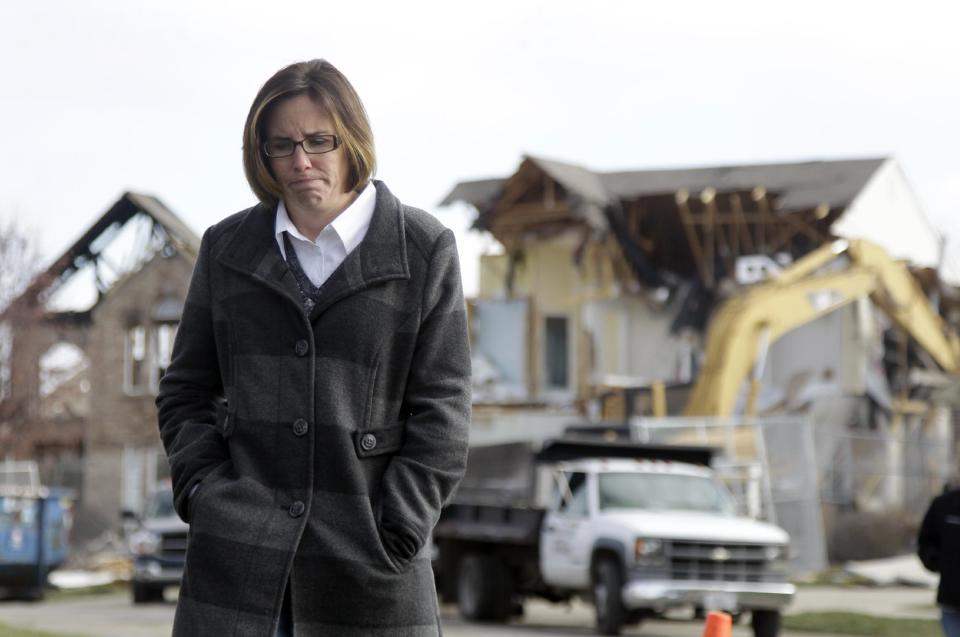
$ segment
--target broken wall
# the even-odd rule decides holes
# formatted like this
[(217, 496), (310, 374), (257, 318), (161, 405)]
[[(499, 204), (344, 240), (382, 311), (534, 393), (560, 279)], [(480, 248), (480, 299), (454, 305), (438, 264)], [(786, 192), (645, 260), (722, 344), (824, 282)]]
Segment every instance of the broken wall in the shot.
[(157, 384), (168, 352), (193, 267), (192, 259), (177, 253), (169, 257), (158, 254), (141, 268), (118, 283), (93, 311), (91, 333), (91, 388), (94, 398), (91, 415), (84, 437), (84, 482), (77, 514), (77, 532), (80, 536), (116, 526), (121, 509), (140, 510), (157, 480), (169, 475), (159, 438), (155, 404)]
[(593, 370), (591, 382), (599, 386), (633, 386), (646, 385), (655, 381), (688, 382), (692, 379), (695, 339), (692, 335), (675, 334), (672, 329), (677, 310), (675, 302), (664, 306), (637, 295), (626, 295), (619, 298), (587, 302), (583, 308), (584, 325), (593, 342)]
[[(651, 361), (650, 333), (652, 329), (665, 336), (657, 339), (659, 349), (683, 348), (667, 335), (670, 318), (667, 313), (652, 310), (639, 301), (632, 303), (628, 292), (620, 287), (613, 264), (618, 255), (612, 240), (600, 241), (586, 240), (581, 230), (570, 231), (527, 243), (523, 252), (513, 257), (503, 254), (481, 256), (480, 283), (473, 324), (475, 352), (490, 361), (510, 359), (500, 374), (509, 382), (526, 384), (526, 395), (518, 398), (562, 404), (588, 398), (597, 379), (614, 374), (631, 373)], [(652, 357), (670, 362), (653, 367), (657, 373), (662, 368), (672, 378), (676, 375), (675, 351), (657, 351)], [(527, 321), (526, 325), (512, 324), (506, 329), (506, 321)], [(491, 325), (501, 327), (491, 332)]]

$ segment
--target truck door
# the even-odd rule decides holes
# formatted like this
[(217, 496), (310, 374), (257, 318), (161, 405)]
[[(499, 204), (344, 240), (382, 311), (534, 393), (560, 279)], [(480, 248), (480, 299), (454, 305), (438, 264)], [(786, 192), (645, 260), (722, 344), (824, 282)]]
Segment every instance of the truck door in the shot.
[(540, 568), (546, 582), (552, 585), (576, 588), (583, 588), (589, 586), (589, 558), (591, 550), (588, 475), (583, 472), (559, 472), (555, 473), (556, 491), (555, 505), (545, 516), (541, 538)]

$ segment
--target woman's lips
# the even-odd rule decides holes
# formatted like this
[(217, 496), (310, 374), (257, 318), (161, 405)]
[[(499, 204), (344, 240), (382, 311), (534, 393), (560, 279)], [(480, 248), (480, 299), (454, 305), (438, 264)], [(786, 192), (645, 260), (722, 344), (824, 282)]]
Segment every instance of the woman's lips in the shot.
[(289, 185), (292, 187), (301, 187), (313, 185), (315, 183), (321, 180), (317, 177), (313, 177), (309, 178), (304, 178), (291, 181)]

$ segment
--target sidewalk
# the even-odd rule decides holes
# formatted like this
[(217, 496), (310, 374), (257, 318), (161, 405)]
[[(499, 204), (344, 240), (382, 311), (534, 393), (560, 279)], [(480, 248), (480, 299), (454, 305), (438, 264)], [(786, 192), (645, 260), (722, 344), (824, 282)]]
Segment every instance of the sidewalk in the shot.
[(840, 611), (859, 613), (874, 616), (938, 620), (939, 612), (935, 603), (936, 591), (932, 589), (900, 586), (884, 587), (846, 587), (800, 586), (793, 602), (786, 610), (786, 614), (795, 614), (807, 612)]

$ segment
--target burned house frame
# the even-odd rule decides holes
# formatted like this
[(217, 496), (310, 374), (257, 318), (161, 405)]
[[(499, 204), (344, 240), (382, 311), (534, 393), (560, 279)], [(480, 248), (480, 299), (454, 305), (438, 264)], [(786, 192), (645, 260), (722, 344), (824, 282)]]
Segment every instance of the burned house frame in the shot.
[[(479, 405), (566, 404), (580, 409), (604, 394), (617, 401), (624, 393), (608, 389), (645, 388), (655, 381), (667, 381), (672, 414), (686, 400), (684, 392), (702, 362), (705, 330), (712, 312), (721, 302), (820, 247), (842, 237), (867, 238), (885, 247), (894, 256), (912, 262), (928, 296), (939, 298), (942, 313), (956, 325), (957, 305), (950, 287), (943, 284), (931, 267), (938, 262), (941, 240), (924, 217), (897, 162), (888, 158), (659, 170), (599, 172), (567, 163), (526, 156), (510, 177), (458, 183), (440, 205), (465, 202), (477, 210), (474, 228), (491, 233), (504, 253), (482, 257), (480, 291), (472, 303), (474, 348), (480, 372), (490, 376), (476, 385)], [(887, 393), (906, 376), (910, 360), (892, 361), (889, 351), (882, 355), (886, 378), (868, 377), (875, 366), (863, 365), (867, 345), (859, 342), (857, 351), (837, 349), (835, 342), (864, 309), (853, 307), (838, 315), (817, 349), (826, 355), (815, 361), (801, 342), (821, 326), (782, 340), (772, 358), (770, 373), (783, 392), (797, 393), (805, 385), (831, 377), (840, 389), (859, 394)], [(922, 356), (904, 335), (882, 323), (888, 344), (901, 341), (905, 349), (896, 356)], [(651, 398), (642, 393), (628, 411), (643, 414), (651, 410)], [(604, 401), (604, 412), (624, 412), (623, 403), (608, 410)]]
[(200, 239), (181, 219), (154, 197), (128, 191), (85, 231), (76, 242), (31, 282), (25, 292), (11, 302), (0, 316), (7, 339), (4, 386), (0, 390), (0, 458), (37, 460), (44, 482), (74, 488), (78, 497), (75, 533), (80, 540), (117, 526), (121, 508), (137, 509), (167, 469), (159, 444), (154, 403), (157, 384), (166, 367)]

